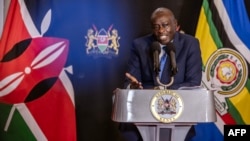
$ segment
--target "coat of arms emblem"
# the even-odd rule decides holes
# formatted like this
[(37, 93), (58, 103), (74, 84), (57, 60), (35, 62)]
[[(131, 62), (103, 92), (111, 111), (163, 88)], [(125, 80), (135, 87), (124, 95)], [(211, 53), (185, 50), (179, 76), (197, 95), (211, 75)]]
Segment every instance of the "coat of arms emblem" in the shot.
[(151, 111), (154, 117), (161, 122), (165, 123), (169, 123), (172, 122), (178, 118), (182, 112), (184, 107), (183, 102), (179, 94), (175, 92), (168, 90), (162, 90), (155, 94), (151, 101)]
[(227, 98), (232, 97), (238, 94), (244, 87), (247, 81), (248, 72), (247, 69), (247, 64), (245, 60), (242, 56), (241, 54), (234, 50), (229, 48), (221, 48), (214, 52), (208, 59), (205, 71), (204, 80), (203, 78), (204, 85), (211, 90), (213, 90), (215, 97), (216, 106), (216, 110), (222, 115), (226, 114), (227, 112), (228, 107), (225, 98)]
[(95, 55), (118, 55), (119, 51), (120, 44), (119, 43), (120, 36), (118, 34), (118, 30), (113, 28), (113, 25), (111, 25), (106, 31), (103, 27), (99, 30), (97, 29), (95, 25), (93, 25), (93, 28), (88, 29), (87, 34), (85, 37), (86, 39), (86, 45), (85, 43), (86, 49), (86, 53), (90, 55), (90, 54)]

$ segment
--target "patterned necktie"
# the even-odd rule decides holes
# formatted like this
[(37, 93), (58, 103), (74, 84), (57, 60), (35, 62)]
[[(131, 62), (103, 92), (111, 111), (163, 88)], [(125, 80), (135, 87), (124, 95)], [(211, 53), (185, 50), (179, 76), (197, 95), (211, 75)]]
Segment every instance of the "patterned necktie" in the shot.
[(164, 66), (166, 61), (167, 55), (164, 49), (165, 48), (164, 46), (162, 51), (164, 52), (160, 59), (160, 68), (159, 77), (160, 79), (164, 68)]

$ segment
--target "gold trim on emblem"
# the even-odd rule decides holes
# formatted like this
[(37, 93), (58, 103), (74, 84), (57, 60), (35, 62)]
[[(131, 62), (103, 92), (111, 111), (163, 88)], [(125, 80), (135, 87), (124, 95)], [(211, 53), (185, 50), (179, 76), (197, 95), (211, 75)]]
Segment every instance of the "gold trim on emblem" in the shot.
[(179, 94), (170, 90), (161, 90), (155, 94), (151, 100), (151, 104), (150, 106), (151, 112), (156, 119), (161, 122), (165, 123), (169, 123), (175, 121), (181, 114), (183, 110), (184, 106), (182, 99)]

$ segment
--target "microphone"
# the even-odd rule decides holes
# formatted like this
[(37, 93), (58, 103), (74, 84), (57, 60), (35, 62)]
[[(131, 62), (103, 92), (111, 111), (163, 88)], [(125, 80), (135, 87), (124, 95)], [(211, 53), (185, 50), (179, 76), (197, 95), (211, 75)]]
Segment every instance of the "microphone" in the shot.
[(153, 54), (154, 68), (154, 70), (158, 76), (160, 70), (159, 55), (161, 51), (161, 49), (160, 44), (156, 41), (154, 41), (151, 46), (151, 47)]
[(171, 76), (174, 76), (178, 71), (178, 70), (175, 57), (175, 45), (174, 47), (173, 43), (169, 42), (171, 43), (167, 43), (166, 46), (165, 50), (170, 57), (171, 67)]

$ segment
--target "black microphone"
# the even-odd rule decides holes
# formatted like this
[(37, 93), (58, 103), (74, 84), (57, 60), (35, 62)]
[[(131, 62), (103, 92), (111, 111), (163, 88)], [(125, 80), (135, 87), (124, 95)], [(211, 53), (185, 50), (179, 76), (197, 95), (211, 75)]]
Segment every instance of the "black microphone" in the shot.
[(165, 50), (170, 57), (171, 67), (171, 76), (174, 76), (178, 71), (178, 70), (175, 57), (175, 45), (174, 47), (173, 43), (169, 43), (165, 45), (167, 46), (166, 47)]
[(160, 44), (156, 41), (154, 41), (151, 46), (152, 51), (153, 55), (154, 66), (154, 70), (158, 76), (160, 70), (159, 55), (161, 51), (161, 49)]

